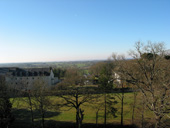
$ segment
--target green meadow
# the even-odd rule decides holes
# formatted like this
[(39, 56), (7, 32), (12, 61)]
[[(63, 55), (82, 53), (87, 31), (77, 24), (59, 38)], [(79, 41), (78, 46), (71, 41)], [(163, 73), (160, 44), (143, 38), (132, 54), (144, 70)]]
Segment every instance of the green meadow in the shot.
[[(51, 96), (48, 98), (52, 101), (53, 105), (48, 108), (45, 115), (45, 119), (46, 123), (51, 122), (55, 123), (56, 122), (60, 122), (75, 123), (76, 116), (76, 112), (75, 108), (69, 108), (65, 106), (60, 108), (57, 107), (57, 105), (55, 106), (56, 103), (60, 103), (64, 102), (62, 98), (55, 96)], [(21, 126), (25, 124), (30, 125), (31, 125), (31, 115), (30, 111), (29, 106), (25, 101), (27, 99), (25, 96), (24, 98), (20, 98), (10, 99), (13, 103), (13, 112), (16, 118), (13, 124), (17, 126), (17, 125)], [(95, 103), (86, 103), (80, 107), (82, 108), (80, 109), (84, 110), (84, 118), (83, 123), (88, 123), (95, 124), (96, 122), (96, 115), (97, 107)], [(131, 125), (132, 112), (133, 100), (133, 93), (125, 93), (124, 96), (124, 124), (127, 125)], [(107, 123), (110, 124), (120, 124), (120, 120), (121, 118), (120, 114), (121, 110), (121, 103), (119, 99), (118, 99), (116, 95), (122, 95), (117, 93), (118, 94), (110, 94), (115, 96), (116, 100), (118, 103), (114, 107), (118, 109), (117, 114), (116, 112), (117, 117), (115, 118), (111, 115), (107, 115)], [(137, 105), (135, 111), (135, 120), (137, 124), (141, 122), (141, 108), (140, 99), (140, 94), (138, 94), (137, 101)], [(104, 106), (101, 106), (99, 113), (98, 121), (99, 125), (104, 123)], [(41, 120), (40, 112), (34, 108), (34, 116), (35, 120), (38, 124)], [(150, 120), (152, 116), (152, 113), (145, 109), (145, 113), (144, 117), (146, 120)], [(105, 97), (101, 96), (99, 101), (104, 102), (104, 98)], [(100, 94), (95, 94), (98, 95), (102, 95)]]

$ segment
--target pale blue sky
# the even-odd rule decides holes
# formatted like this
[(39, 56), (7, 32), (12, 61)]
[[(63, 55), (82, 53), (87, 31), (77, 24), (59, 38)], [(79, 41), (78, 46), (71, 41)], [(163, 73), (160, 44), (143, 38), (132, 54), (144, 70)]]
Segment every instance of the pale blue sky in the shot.
[(165, 42), (167, 49), (170, 49), (170, 0), (0, 0), (0, 63), (13, 62), (30, 62), (53, 61), (87, 60), (106, 59), (114, 52), (119, 53), (126, 53), (129, 49), (133, 49), (134, 43), (139, 40), (143, 42), (151, 41), (154, 42)]

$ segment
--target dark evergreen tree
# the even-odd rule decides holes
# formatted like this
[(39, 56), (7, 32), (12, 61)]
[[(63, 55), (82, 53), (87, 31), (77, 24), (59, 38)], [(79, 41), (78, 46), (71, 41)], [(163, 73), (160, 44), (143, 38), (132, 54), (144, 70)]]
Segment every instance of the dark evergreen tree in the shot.
[(165, 55), (165, 57), (163, 57), (167, 60), (170, 60), (170, 55)]
[(105, 62), (101, 68), (101, 70), (99, 76), (99, 87), (103, 93), (104, 97), (104, 127), (106, 128), (107, 120), (107, 114), (111, 114), (114, 117), (116, 117), (116, 114), (117, 110), (114, 105), (118, 103), (117, 102), (115, 99), (114, 95), (113, 95), (110, 93), (113, 88), (114, 88), (113, 83), (114, 80), (113, 75), (113, 71), (114, 65), (109, 60), (106, 64)]
[(7, 86), (5, 84), (5, 79), (2, 77), (0, 77), (0, 128), (8, 128), (12, 122), (13, 120), (14, 122), (14, 118), (11, 113), (12, 105), (10, 102), (8, 95)]
[(57, 68), (53, 70), (54, 74), (54, 76), (59, 78), (59, 79), (65, 76), (66, 70), (66, 69), (61, 68)]

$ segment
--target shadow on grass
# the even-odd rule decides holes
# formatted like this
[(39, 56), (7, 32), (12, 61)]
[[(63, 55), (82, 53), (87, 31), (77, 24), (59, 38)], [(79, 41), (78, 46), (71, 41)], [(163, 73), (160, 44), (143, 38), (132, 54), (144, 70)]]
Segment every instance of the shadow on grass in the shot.
[[(25, 109), (15, 109), (14, 108), (13, 113), (15, 117), (15, 120), (11, 126), (10, 128), (31, 128), (31, 114), (29, 110)], [(54, 120), (45, 120), (45, 128), (76, 128), (75, 122), (56, 121)], [(41, 119), (40, 112), (38, 111), (34, 111), (34, 116), (35, 114), (34, 119), (37, 120), (33, 123), (35, 123), (35, 128), (41, 128)], [(99, 123), (97, 127), (96, 124), (88, 123), (83, 123), (82, 128), (104, 128), (104, 125)], [(136, 126), (128, 125), (126, 125), (122, 127), (118, 124), (107, 124), (107, 128), (137, 128)], [(57, 112), (53, 112), (47, 111), (45, 115), (45, 118), (49, 118), (55, 116), (57, 116), (61, 113)]]
[[(45, 128), (76, 128), (75, 122), (70, 122), (58, 121), (50, 120), (45, 122), (46, 126)], [(123, 127), (118, 124), (107, 124), (106, 128), (137, 128), (137, 127), (133, 125), (134, 126), (130, 125), (124, 125)], [(102, 124), (98, 124), (98, 126), (95, 125), (97, 124), (89, 123), (83, 123), (82, 127), (80, 128), (104, 128), (104, 125)]]
[[(49, 120), (45, 121), (45, 128), (76, 128), (76, 126), (74, 122), (68, 122), (60, 121)], [(128, 125), (124, 125), (123, 127), (117, 124), (108, 124), (107, 123), (106, 128), (137, 128), (136, 126)], [(104, 128), (104, 125), (102, 124), (98, 124), (98, 126), (95, 125), (97, 124), (85, 123), (87, 124), (83, 124), (81, 128)], [(13, 127), (11, 128), (31, 128), (31, 125), (27, 125), (25, 124), (23, 125), (13, 125)], [(41, 128), (40, 122), (36, 122), (35, 128)]]
[[(31, 112), (29, 110), (25, 109), (13, 109), (13, 112), (14, 116), (20, 120), (26, 120), (31, 119)], [(45, 118), (49, 118), (54, 116), (58, 116), (60, 113), (61, 112), (56, 112), (46, 111), (45, 116)], [(38, 110), (34, 110), (36, 111), (33, 111), (34, 115), (34, 119), (42, 118), (41, 117), (40, 112)]]
[[(12, 112), (15, 118), (15, 120), (12, 125), (11, 127), (14, 128), (31, 128), (31, 112), (29, 110), (25, 109), (13, 109)], [(46, 111), (45, 116), (45, 118), (49, 118), (54, 116), (58, 116), (60, 113), (61, 112), (56, 112)], [(35, 110), (36, 111), (33, 111), (34, 116), (34, 120), (41, 120), (41, 116), (39, 111)], [(35, 121), (36, 126), (37, 125), (40, 125), (40, 121)]]

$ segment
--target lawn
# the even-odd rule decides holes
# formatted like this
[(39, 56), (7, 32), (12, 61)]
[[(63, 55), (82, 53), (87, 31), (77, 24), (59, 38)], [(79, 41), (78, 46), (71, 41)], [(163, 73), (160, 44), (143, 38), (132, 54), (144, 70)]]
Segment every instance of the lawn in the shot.
[[(59, 109), (55, 109), (55, 106), (52, 110), (52, 108), (47, 110), (45, 117), (46, 122), (52, 122), (50, 121), (58, 122), (56, 121), (63, 122), (67, 122), (74, 123), (75, 121), (76, 116), (76, 112), (74, 108), (70, 109), (66, 107), (63, 107)], [(30, 111), (26, 102), (23, 101), (27, 98), (16, 98), (14, 103), (13, 104), (13, 112), (16, 118), (14, 124), (20, 124), (25, 123), (22, 125), (26, 124), (30, 124), (31, 122), (31, 116)], [(129, 125), (131, 124), (132, 109), (133, 99), (133, 93), (125, 93), (124, 104), (124, 124)], [(96, 110), (94, 106), (92, 104), (86, 103), (81, 107), (84, 111), (84, 118), (83, 123), (91, 123), (95, 124), (96, 122)], [(120, 113), (121, 103), (119, 99), (115, 96), (118, 102), (119, 103), (114, 106), (118, 109), (117, 116), (118, 117), (114, 118), (110, 115), (107, 115), (107, 123), (121, 124), (120, 123)], [(103, 114), (104, 116), (104, 110), (100, 110), (99, 113), (98, 123), (101, 124), (103, 124), (104, 120)], [(63, 102), (61, 98), (56, 96), (51, 96), (50, 99), (54, 102), (52, 103)], [(135, 116), (137, 120), (141, 120), (140, 112), (141, 107), (140, 106), (142, 105), (138, 105), (138, 109), (136, 109), (136, 114)], [(34, 110), (35, 119), (38, 123), (41, 119), (41, 118), (38, 111)], [(152, 112), (146, 111), (145, 118), (149, 118), (152, 116), (151, 113)], [(100, 97), (101, 102), (103, 102), (104, 98), (105, 97)], [(140, 94), (138, 97), (138, 104), (140, 99)], [(11, 101), (13, 100), (12, 98)]]

